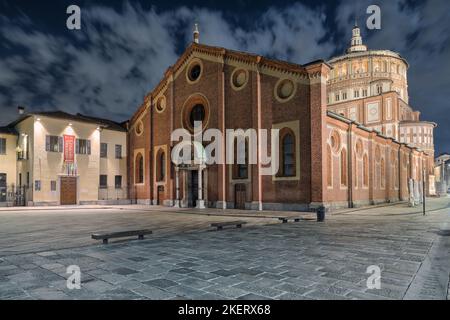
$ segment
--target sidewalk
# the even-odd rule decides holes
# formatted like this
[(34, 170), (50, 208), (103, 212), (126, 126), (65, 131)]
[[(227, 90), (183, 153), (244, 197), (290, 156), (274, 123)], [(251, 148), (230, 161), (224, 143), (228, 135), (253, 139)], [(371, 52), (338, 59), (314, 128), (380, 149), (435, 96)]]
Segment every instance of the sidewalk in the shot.
[[(407, 202), (397, 202), (395, 203), (386, 203), (378, 205), (355, 208), (342, 209), (336, 210), (331, 212), (331, 215), (342, 215), (357, 214), (361, 213), (362, 210), (364, 214), (399, 215), (422, 214), (423, 210), (422, 203), (414, 207), (410, 207)], [(426, 198), (425, 208), (426, 212), (431, 212), (445, 209), (450, 207), (450, 197), (446, 197), (434, 198)]]
[(68, 206), (24, 206), (4, 207), (0, 207), (0, 212), (4, 212), (5, 211), (9, 212), (16, 211), (39, 211), (60, 210), (81, 210), (86, 209), (84, 210), (99, 209), (116, 209), (120, 207), (121, 206), (115, 206), (95, 205), (72, 205)]
[[(204, 209), (186, 208), (180, 208), (152, 205), (147, 205), (133, 204), (131, 205), (83, 205), (61, 206), (48, 206), (6, 207), (0, 207), (0, 212), (29, 211), (73, 210), (113, 209), (120, 210), (167, 212), (201, 215), (212, 216), (225, 216), (266, 218), (283, 217), (315, 217), (315, 212), (285, 211), (258, 211), (254, 210), (222, 209), (208, 208)], [(409, 207), (408, 202), (396, 202), (356, 208), (349, 208), (333, 210), (330, 215), (337, 215), (362, 214), (402, 215), (422, 213), (422, 204), (415, 207)], [(426, 212), (430, 212), (444, 209), (450, 206), (450, 196), (438, 198), (426, 198)], [(382, 209), (389, 209), (389, 213)]]

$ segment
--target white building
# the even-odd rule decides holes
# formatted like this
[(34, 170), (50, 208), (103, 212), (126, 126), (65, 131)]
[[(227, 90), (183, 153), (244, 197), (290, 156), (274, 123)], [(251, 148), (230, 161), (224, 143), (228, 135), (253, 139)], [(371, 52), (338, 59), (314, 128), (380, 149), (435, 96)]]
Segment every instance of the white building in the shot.
[(58, 111), (53, 112), (41, 112), (22, 115), (19, 119), (0, 130), (0, 171), (2, 194), (0, 205), (64, 205), (110, 203), (124, 202), (128, 199), (127, 178), (127, 137), (126, 128), (119, 124), (108, 120), (90, 117), (79, 114), (74, 115)]

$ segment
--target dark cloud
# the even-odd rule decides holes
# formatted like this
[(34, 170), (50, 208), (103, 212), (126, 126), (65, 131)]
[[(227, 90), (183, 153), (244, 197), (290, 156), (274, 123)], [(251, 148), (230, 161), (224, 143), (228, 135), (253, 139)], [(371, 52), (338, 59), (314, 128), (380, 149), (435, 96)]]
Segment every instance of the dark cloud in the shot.
[[(313, 7), (299, 3), (265, 8), (257, 19), (249, 22), (244, 11), (231, 16), (222, 10), (198, 7), (177, 7), (171, 10), (160, 10), (156, 7), (142, 7), (138, 4), (125, 2), (122, 8), (90, 5), (82, 7), (82, 31), (55, 30), (39, 28), (32, 17), (21, 14), (16, 17), (9, 17), (0, 14), (0, 109), (3, 123), (16, 118), (15, 107), (20, 104), (33, 109), (61, 109), (71, 112), (89, 112), (97, 116), (106, 116), (116, 120), (126, 120), (142, 102), (143, 96), (155, 86), (168, 66), (174, 63), (181, 52), (190, 42), (193, 22), (199, 22), (202, 43), (251, 52), (299, 63), (304, 63), (320, 58), (325, 59), (344, 50), (348, 44), (355, 14), (363, 27), (366, 17), (365, 10), (373, 1), (363, 0), (342, 0), (336, 6), (335, 16), (331, 16), (324, 6), (317, 5)], [(447, 140), (450, 130), (446, 123), (449, 119), (447, 92), (450, 85), (450, 56), (449, 23), (450, 3), (446, 0), (432, 0), (417, 2), (409, 0), (379, 1), (382, 12), (382, 30), (376, 31), (362, 30), (369, 48), (394, 50), (406, 57), (410, 63), (409, 78), (410, 104), (422, 112), (422, 119), (439, 122), (440, 126), (436, 131), (437, 151), (450, 150), (450, 144)]]
[(447, 95), (450, 85), (450, 2), (446, 0), (432, 0), (416, 2), (401, 0), (382, 1), (380, 5), (382, 21), (381, 30), (368, 30), (365, 26), (365, 8), (374, 2), (370, 0), (351, 1), (347, 0), (340, 4), (336, 17), (336, 23), (342, 33), (347, 32), (353, 23), (355, 12), (359, 13), (358, 17), (362, 26), (366, 44), (373, 49), (388, 49), (398, 52), (408, 60), (410, 67), (408, 73), (410, 104), (413, 108), (421, 111), (421, 119), (438, 123), (438, 127), (435, 131), (435, 144), (436, 152), (439, 153), (450, 150), (450, 127), (447, 123), (450, 119), (450, 108)]

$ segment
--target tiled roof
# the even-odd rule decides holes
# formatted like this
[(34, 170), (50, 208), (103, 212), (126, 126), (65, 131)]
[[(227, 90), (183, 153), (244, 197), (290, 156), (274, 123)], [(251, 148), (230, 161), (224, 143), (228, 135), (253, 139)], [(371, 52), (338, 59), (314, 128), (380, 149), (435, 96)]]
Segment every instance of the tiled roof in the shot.
[(28, 113), (7, 126), (8, 128), (12, 128), (19, 123), (29, 117), (33, 115), (38, 116), (48, 117), (52, 118), (76, 121), (94, 124), (98, 125), (103, 128), (106, 129), (125, 132), (127, 131), (125, 127), (118, 123), (110, 120), (89, 116), (83, 115), (79, 113), (75, 114), (75, 115), (61, 111), (45, 111)]
[(18, 135), (18, 134), (15, 129), (7, 126), (3, 126), (5, 127), (0, 127), (0, 133), (3, 134), (7, 134)]

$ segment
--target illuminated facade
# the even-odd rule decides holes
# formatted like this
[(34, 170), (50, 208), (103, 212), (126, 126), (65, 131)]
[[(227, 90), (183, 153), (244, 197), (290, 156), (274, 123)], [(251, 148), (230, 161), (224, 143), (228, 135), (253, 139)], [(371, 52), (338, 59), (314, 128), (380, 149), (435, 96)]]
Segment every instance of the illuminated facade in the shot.
[[(114, 122), (80, 115), (73, 115), (62, 112), (43, 112), (26, 114), (3, 129), (8, 128), (12, 138), (7, 141), (7, 149), (8, 163), (0, 163), (0, 173), (8, 169), (5, 179), (5, 195), (1, 201), (3, 205), (62, 205), (112, 203), (128, 198), (127, 182), (126, 135), (126, 129)], [(10, 166), (14, 166), (15, 170), (8, 170)]]

